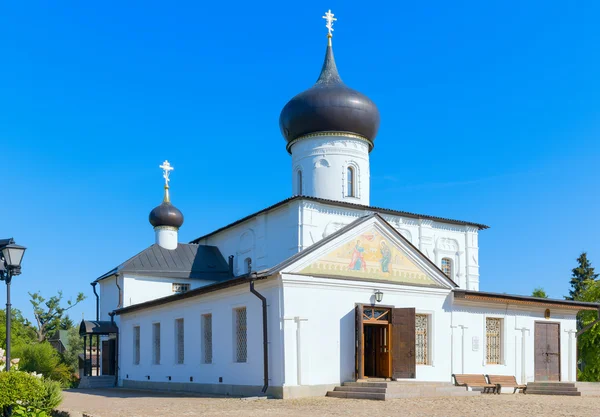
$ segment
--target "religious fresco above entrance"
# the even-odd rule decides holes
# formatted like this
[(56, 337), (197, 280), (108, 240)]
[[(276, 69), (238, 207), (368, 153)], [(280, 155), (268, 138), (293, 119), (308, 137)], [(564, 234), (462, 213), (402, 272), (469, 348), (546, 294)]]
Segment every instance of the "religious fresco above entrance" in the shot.
[(406, 256), (405, 251), (375, 228), (373, 228), (346, 243), (336, 248), (299, 272), (305, 274), (336, 276), (341, 276), (362, 279), (377, 279), (417, 285), (440, 286), (437, 282), (432, 279)]

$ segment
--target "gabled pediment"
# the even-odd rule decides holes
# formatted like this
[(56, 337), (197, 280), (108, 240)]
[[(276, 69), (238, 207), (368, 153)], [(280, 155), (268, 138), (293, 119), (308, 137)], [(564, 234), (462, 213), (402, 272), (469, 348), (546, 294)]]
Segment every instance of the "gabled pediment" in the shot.
[(364, 280), (378, 280), (408, 285), (429, 286), (447, 288), (452, 288), (457, 285), (445, 276), (434, 264), (379, 215), (374, 214), (350, 224), (327, 238), (327, 239), (306, 250), (305, 256), (300, 256), (291, 264), (285, 268), (285, 272), (306, 275)]

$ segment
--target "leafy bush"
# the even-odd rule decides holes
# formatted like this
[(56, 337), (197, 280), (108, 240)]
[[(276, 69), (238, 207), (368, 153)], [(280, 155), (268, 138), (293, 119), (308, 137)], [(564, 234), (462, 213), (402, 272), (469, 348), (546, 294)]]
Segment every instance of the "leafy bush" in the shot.
[(46, 391), (42, 381), (38, 378), (25, 372), (14, 371), (8, 372), (0, 372), (0, 410), (6, 411), (7, 407), (11, 406), (15, 406), (19, 404), (26, 406), (36, 404), (42, 402)]
[(28, 373), (19, 371), (11, 371), (9, 372), (0, 372), (0, 410), (6, 412), (7, 407), (12, 406), (14, 415), (31, 416), (41, 417), (43, 412), (47, 414), (60, 404), (62, 400), (62, 393), (60, 385), (58, 382), (40, 378)]
[(73, 374), (67, 365), (61, 362), (61, 358), (58, 352), (47, 342), (32, 344), (19, 348), (14, 355), (20, 357), (19, 369), (23, 371), (40, 373), (47, 378), (59, 382), (64, 387), (69, 387), (73, 379)]

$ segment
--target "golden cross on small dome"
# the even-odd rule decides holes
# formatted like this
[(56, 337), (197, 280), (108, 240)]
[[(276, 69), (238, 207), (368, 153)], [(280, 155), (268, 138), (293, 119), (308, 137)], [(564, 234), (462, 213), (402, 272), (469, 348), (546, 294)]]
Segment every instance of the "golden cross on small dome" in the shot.
[(174, 169), (167, 160), (165, 160), (162, 165), (158, 166), (163, 170), (163, 177), (165, 180), (165, 187), (168, 188), (170, 179), (169, 176), (171, 171)]
[(322, 18), (324, 18), (327, 22), (326, 27), (328, 30), (328, 37), (332, 37), (333, 27), (334, 20), (335, 21), (337, 21), (337, 18), (334, 18), (334, 14), (330, 12), (332, 10), (328, 10)]

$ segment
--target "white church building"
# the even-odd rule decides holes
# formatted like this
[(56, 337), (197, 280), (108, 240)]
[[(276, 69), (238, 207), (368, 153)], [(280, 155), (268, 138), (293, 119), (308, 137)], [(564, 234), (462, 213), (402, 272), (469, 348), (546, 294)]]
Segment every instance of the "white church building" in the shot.
[(103, 333), (101, 374), (114, 375), (118, 386), (178, 390), (237, 395), (255, 395), (262, 392), (281, 398), (324, 395), (343, 382), (379, 378), (398, 380), (450, 382), (452, 374), (465, 373), (512, 375), (521, 383), (536, 381), (576, 381), (576, 314), (583, 309), (599, 309), (595, 304), (484, 292), (480, 291), (479, 234), (488, 228), (482, 224), (371, 206), (369, 158), (379, 126), (379, 110), (368, 97), (342, 83), (333, 56), (331, 33), (332, 15), (327, 14), (329, 32), (324, 63), (316, 85), (292, 98), (281, 111), (280, 125), (291, 159), (292, 197), (252, 214), (188, 243), (178, 242), (178, 230), (183, 224), (183, 214), (170, 202), (169, 175), (172, 167), (164, 161), (165, 200), (149, 214), (155, 233), (155, 243), (91, 283), (99, 289), (97, 321), (87, 323), (100, 329), (111, 323), (111, 330)]

